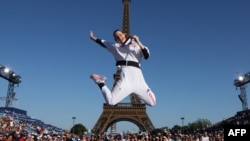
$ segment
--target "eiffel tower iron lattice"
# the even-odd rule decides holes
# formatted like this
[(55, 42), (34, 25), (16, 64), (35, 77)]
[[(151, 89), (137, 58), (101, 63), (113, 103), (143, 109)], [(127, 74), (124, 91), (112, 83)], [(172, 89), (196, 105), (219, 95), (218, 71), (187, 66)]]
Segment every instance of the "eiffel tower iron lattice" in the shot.
[[(140, 131), (146, 131), (150, 132), (154, 130), (155, 128), (148, 115), (146, 111), (146, 105), (141, 102), (141, 98), (140, 100), (134, 93), (130, 94), (130, 103), (119, 103), (116, 105), (109, 105), (104, 103), (103, 106), (103, 111), (93, 129), (92, 130), (93, 133), (98, 134), (103, 133), (107, 131), (109, 127), (115, 126), (117, 122), (122, 121), (128, 121), (133, 123), (138, 126)], [(123, 20), (122, 27), (123, 31), (127, 33), (128, 35), (130, 34), (129, 7), (131, 0), (122, 0), (123, 4)], [(114, 75), (114, 82), (113, 87), (115, 86), (117, 81), (119, 80), (120, 73), (118, 70)]]

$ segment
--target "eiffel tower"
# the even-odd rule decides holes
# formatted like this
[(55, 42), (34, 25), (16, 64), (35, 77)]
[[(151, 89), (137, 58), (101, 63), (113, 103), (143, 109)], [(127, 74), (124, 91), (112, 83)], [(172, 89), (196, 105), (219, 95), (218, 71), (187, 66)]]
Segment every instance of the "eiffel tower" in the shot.
[[(116, 123), (120, 121), (128, 121), (133, 123), (138, 126), (140, 131), (145, 131), (150, 132), (154, 130), (155, 128), (146, 112), (146, 105), (141, 102), (141, 98), (140, 100), (134, 93), (130, 94), (130, 103), (119, 103), (116, 105), (109, 105), (105, 103), (103, 105), (103, 111), (93, 129), (92, 128), (92, 132), (96, 134), (100, 134), (106, 132), (110, 126), (111, 130), (112, 130), (112, 128), (116, 128)], [(129, 5), (131, 1), (132, 0), (122, 0), (123, 4), (123, 20), (122, 27), (123, 31), (130, 35), (130, 31), (129, 10)], [(118, 70), (114, 75), (114, 81), (113, 88), (118, 80), (119, 80), (120, 73)]]

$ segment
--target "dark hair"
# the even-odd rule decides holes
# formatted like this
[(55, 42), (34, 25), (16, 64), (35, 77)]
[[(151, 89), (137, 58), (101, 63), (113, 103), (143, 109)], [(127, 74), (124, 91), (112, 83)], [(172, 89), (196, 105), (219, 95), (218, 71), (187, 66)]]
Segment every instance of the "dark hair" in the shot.
[(113, 32), (113, 36), (115, 36), (115, 33), (118, 31), (120, 31), (124, 33), (124, 31), (120, 29), (115, 29)]
[(127, 35), (125, 36), (128, 37), (127, 33), (120, 29), (115, 29), (113, 32), (113, 36), (115, 41), (117, 42), (117, 40), (115, 36), (115, 33), (119, 31)]

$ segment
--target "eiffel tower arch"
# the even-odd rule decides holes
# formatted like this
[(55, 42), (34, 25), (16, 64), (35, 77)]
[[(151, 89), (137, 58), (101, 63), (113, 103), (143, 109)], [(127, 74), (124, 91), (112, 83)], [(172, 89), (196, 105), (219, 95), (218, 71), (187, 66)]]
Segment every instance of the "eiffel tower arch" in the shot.
[(155, 129), (146, 112), (146, 106), (143, 104), (136, 104), (132, 106), (128, 103), (120, 103), (114, 106), (105, 104), (103, 106), (103, 111), (98, 121), (92, 130), (93, 133), (98, 134), (106, 132), (110, 126), (111, 127), (114, 124), (121, 121), (127, 121), (133, 123), (139, 127), (140, 131), (148, 131), (150, 132), (154, 130)]
[[(139, 99), (134, 93), (130, 94), (130, 102), (126, 103), (119, 103), (116, 105), (109, 105), (105, 103), (103, 105), (103, 111), (95, 125), (92, 130), (93, 133), (98, 134), (106, 132), (109, 128), (116, 128), (116, 123), (120, 122), (121, 121), (127, 121), (133, 123), (138, 126), (139, 130), (142, 131), (152, 132), (155, 128), (148, 115), (146, 111), (146, 105), (142, 103), (141, 99)], [(132, 0), (122, 0), (123, 6), (123, 18), (122, 27), (123, 31), (127, 33), (129, 36), (130, 32), (129, 9), (129, 5), (131, 1)], [(114, 75), (114, 81), (113, 88), (119, 79), (120, 72), (118, 70)]]

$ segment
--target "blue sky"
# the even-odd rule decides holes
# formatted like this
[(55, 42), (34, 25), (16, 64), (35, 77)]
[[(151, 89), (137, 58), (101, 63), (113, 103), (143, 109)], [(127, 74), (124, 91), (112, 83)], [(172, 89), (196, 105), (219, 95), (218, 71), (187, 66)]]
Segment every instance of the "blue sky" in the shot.
[[(150, 48), (151, 58), (142, 62), (142, 68), (146, 81), (156, 95), (157, 105), (153, 107), (147, 107), (147, 113), (156, 128), (177, 125), (181, 125), (181, 117), (185, 117), (184, 124), (192, 122), (200, 118), (207, 119), (214, 123), (234, 115), (243, 108), (237, 95), (241, 92), (233, 86), (233, 81), (239, 75), (250, 71), (249, 61), (250, 57), (250, 2), (246, 0), (158, 0), (151, 1), (147, 0), (132, 0), (130, 7), (130, 32), (139, 36), (141, 41)], [(99, 73), (104, 75), (108, 78), (107, 85), (111, 88), (113, 84), (113, 75), (116, 70), (114, 59), (110, 53), (93, 42), (89, 39), (89, 31), (93, 30), (96, 36), (102, 38), (113, 41), (112, 33), (114, 29), (121, 28), (123, 4), (121, 0), (0, 0), (0, 64), (9, 67), (22, 77), (22, 83), (15, 89), (17, 101), (13, 101), (12, 106), (26, 110), (30, 116), (62, 128), (67, 129), (72, 127), (72, 116), (76, 117), (75, 123), (81, 123), (89, 129), (93, 128), (101, 114), (104, 100), (99, 89), (89, 77), (90, 73)], [(117, 130), (131, 130), (138, 128), (131, 123), (126, 122), (117, 123)], [(5, 79), (0, 79), (0, 96), (5, 97), (7, 93), (8, 83)], [(247, 86), (247, 96), (250, 91)], [(1, 106), (6, 102), (1, 101)]]

